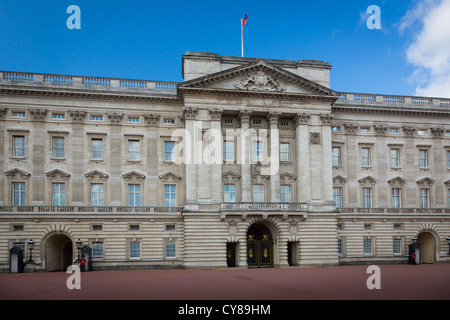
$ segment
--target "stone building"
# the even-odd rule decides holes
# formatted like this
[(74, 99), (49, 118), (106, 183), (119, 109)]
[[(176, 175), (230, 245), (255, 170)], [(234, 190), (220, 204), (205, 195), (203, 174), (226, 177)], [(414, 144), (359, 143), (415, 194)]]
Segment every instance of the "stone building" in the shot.
[[(81, 248), (88, 250), (93, 270), (127, 268), (182, 268), (275, 267), (331, 265), (354, 263), (408, 263), (408, 246), (415, 236), (421, 247), (419, 260), (423, 263), (450, 262), (447, 237), (450, 233), (450, 99), (336, 92), (330, 89), (330, 66), (327, 62), (307, 60), (290, 61), (222, 56), (210, 53), (186, 52), (182, 59), (183, 83), (59, 75), (0, 72), (0, 269), (7, 272), (10, 264), (9, 250), (15, 246), (24, 249), (25, 271), (64, 270), (77, 259)], [(35, 244), (31, 253), (27, 243), (31, 238)]]

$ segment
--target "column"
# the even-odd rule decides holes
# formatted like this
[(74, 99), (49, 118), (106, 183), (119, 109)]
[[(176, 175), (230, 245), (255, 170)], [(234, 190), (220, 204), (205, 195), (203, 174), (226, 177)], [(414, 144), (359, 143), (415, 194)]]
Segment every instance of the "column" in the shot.
[(282, 113), (278, 112), (270, 112), (267, 118), (269, 122), (270, 126), (270, 175), (271, 195), (270, 202), (281, 202), (280, 187), (280, 176), (279, 163), (280, 165), (279, 148), (280, 144), (279, 137), (279, 119)]
[(241, 165), (241, 183), (242, 191), (241, 202), (252, 202), (251, 183), (250, 153), (249, 123), (251, 114), (251, 111), (246, 111), (242, 110), (239, 114), (239, 118), (241, 123), (241, 132), (238, 141), (238, 160)]
[(185, 120), (185, 133), (183, 138), (184, 150), (184, 156), (186, 172), (186, 196), (185, 209), (198, 209), (197, 192), (197, 171), (195, 159), (195, 122), (197, 112), (197, 108), (193, 107), (185, 107), (183, 111)]
[(211, 132), (209, 136), (210, 137), (213, 151), (211, 169), (211, 199), (212, 203), (217, 203), (217, 204), (222, 202), (222, 179), (223, 145), (223, 139), (221, 129), (222, 110), (218, 109), (210, 109), (211, 124), (210, 127)]
[(331, 114), (325, 114), (321, 115), (322, 127), (322, 143), (323, 175), (323, 203), (326, 205), (333, 203), (333, 192), (332, 161), (332, 157), (331, 150), (332, 152), (331, 133), (331, 121), (333, 117)]
[[(79, 155), (85, 155), (84, 148), (84, 128), (85, 112), (81, 111), (69, 111), (72, 121), (72, 143), (71, 147), (72, 157), (72, 174), (71, 179), (72, 201), (71, 205), (81, 206), (85, 204), (84, 199), (84, 162), (85, 158)], [(86, 199), (86, 203), (90, 203), (88, 199)]]
[[(120, 123), (123, 115), (114, 113), (112, 114), (108, 114), (108, 118), (110, 119), (110, 135), (111, 133), (110, 142), (111, 157), (110, 166), (110, 175), (108, 183), (108, 191), (110, 196), (110, 200), (109, 205), (114, 206), (122, 206), (122, 172), (121, 167), (124, 159), (122, 159), (122, 145), (123, 137), (121, 128)], [(126, 159), (128, 159), (128, 141), (125, 141), (125, 149)], [(106, 206), (106, 200), (105, 203)]]
[(147, 147), (147, 172), (146, 183), (147, 205), (152, 206), (158, 206), (158, 187), (159, 183), (158, 166), (161, 162), (162, 157), (158, 157), (158, 148), (159, 144), (158, 133), (158, 125), (160, 117), (159, 115), (150, 114), (146, 114), (144, 117), (147, 126), (146, 137), (145, 143)]
[(4, 205), (4, 165), (4, 159), (7, 158), (8, 153), (3, 151), (5, 147), (4, 144), (4, 120), (6, 116), (6, 109), (4, 108), (0, 108), (0, 151), (1, 149), (0, 156), (0, 205)]
[(33, 132), (29, 139), (33, 141), (33, 150), (32, 161), (33, 165), (32, 174), (32, 198), (31, 205), (44, 205), (44, 200), (45, 180), (44, 176), (45, 162), (45, 154), (46, 156), (44, 140), (45, 142), (45, 122), (46, 118), (47, 110), (41, 110), (37, 109), (35, 110), (31, 110), (30, 113), (32, 117), (33, 123)]
[(297, 177), (297, 202), (308, 203), (310, 202), (310, 167), (309, 132), (309, 126), (310, 114), (304, 113), (299, 113), (294, 117), (294, 122), (296, 126), (296, 139), (295, 143), (296, 151), (296, 161), (295, 165)]

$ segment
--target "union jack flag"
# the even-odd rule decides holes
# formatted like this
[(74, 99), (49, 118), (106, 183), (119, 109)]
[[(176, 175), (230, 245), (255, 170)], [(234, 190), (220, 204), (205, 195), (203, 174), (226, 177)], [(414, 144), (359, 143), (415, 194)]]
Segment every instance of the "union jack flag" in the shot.
[(244, 27), (248, 20), (248, 16), (245, 12), (245, 16), (242, 20), (241, 18), (242, 26), (243, 27)]

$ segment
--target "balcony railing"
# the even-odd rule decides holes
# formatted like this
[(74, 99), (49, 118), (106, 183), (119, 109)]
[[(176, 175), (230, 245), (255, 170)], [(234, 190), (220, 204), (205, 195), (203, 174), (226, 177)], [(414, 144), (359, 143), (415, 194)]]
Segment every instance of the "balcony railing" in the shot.
[(403, 105), (412, 107), (419, 106), (432, 107), (436, 107), (450, 109), (450, 99), (446, 98), (437, 98), (425, 97), (407, 96), (387, 95), (369, 94), (353, 93), (341, 92), (337, 104), (350, 102), (349, 103), (367, 104), (366, 103), (372, 104), (399, 105)]
[(135, 80), (99, 77), (88, 77), (65, 75), (42, 74), (32, 73), (24, 73), (16, 72), (0, 71), (0, 83), (9, 83), (17, 85), (34, 86), (73, 88), (97, 89), (106, 88), (109, 90), (130, 91), (131, 90), (141, 92), (176, 93), (178, 83), (176, 82), (157, 81)]
[(182, 213), (182, 207), (158, 207), (136, 206), (45, 206), (7, 206), (0, 206), (0, 213), (14, 213), (18, 212), (27, 213), (125, 213), (123, 214), (132, 213)]
[(261, 202), (225, 202), (221, 204), (221, 210), (234, 210), (238, 211), (247, 210), (267, 210), (272, 211), (276, 210), (289, 211), (308, 211), (308, 203), (283, 203)]
[(362, 214), (366, 214), (364, 213), (371, 214), (450, 214), (450, 208), (338, 208), (338, 213)]

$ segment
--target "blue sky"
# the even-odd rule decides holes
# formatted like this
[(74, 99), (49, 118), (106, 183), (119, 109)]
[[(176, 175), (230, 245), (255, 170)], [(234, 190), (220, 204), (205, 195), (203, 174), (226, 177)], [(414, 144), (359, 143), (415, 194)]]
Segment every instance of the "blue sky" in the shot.
[[(223, 55), (240, 56), (240, 20), (246, 12), (249, 17), (245, 30), (245, 56), (250, 57), (294, 60), (307, 59), (328, 61), (333, 67), (331, 74), (331, 88), (337, 91), (362, 92), (385, 94), (415, 95), (420, 84), (417, 78), (424, 79), (433, 73), (408, 57), (408, 50), (419, 36), (425, 17), (420, 16), (420, 3), (426, 2), (438, 9), (439, 4), (450, 0), (404, 0), (292, 1), (126, 1), (44, 0), (40, 1), (0, 0), (0, 70), (96, 76), (137, 79), (173, 81), (183, 81), (181, 71), (181, 55), (187, 51), (200, 51), (213, 52)], [(65, 24), (70, 15), (66, 11), (71, 4), (81, 8), (81, 30), (69, 30)], [(365, 11), (372, 4), (381, 8), (381, 30), (367, 28), (366, 21), (369, 16)], [(423, 10), (423, 16), (430, 11)]]

